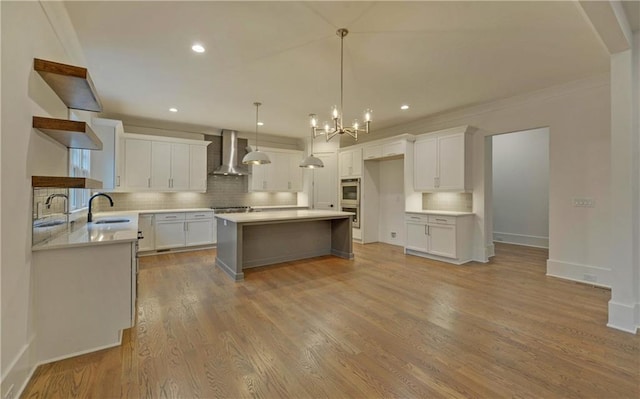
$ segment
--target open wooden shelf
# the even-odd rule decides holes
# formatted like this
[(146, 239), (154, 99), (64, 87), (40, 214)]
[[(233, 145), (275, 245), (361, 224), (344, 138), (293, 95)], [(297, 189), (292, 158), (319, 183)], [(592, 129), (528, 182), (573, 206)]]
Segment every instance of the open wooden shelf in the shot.
[(48, 135), (57, 141), (65, 145), (69, 148), (74, 148), (96, 150), (101, 150), (103, 146), (101, 141), (86, 122), (42, 117), (33, 116), (33, 127)]
[(32, 187), (37, 188), (82, 188), (99, 189), (103, 187), (102, 182), (100, 181), (87, 178), (75, 177), (51, 176), (32, 176)]
[(86, 68), (63, 64), (35, 58), (34, 61), (34, 70), (37, 71), (68, 108), (98, 112), (102, 112), (102, 107), (95, 88)]

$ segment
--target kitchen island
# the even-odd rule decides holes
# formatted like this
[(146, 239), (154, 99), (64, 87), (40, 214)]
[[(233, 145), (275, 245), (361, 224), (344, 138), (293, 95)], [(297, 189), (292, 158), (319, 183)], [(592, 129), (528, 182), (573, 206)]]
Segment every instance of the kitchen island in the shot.
[(217, 250), (216, 265), (237, 281), (244, 278), (243, 269), (326, 255), (332, 255), (347, 259), (353, 259), (351, 218), (353, 214), (348, 212), (313, 210), (291, 210), (289, 211), (273, 211), (246, 213), (236, 213), (216, 215), (217, 231)]

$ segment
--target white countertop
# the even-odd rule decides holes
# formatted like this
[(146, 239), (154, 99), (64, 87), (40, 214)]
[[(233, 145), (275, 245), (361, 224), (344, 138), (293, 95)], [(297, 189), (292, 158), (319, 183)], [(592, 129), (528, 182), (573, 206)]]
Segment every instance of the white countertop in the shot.
[[(136, 241), (138, 232), (138, 212), (132, 211), (124, 212), (107, 212), (94, 214), (93, 223), (84, 223), (76, 228), (71, 226), (67, 231), (56, 236), (51, 239), (38, 244), (32, 247), (32, 251), (36, 251), (86, 246), (93, 245), (101, 245)], [(124, 223), (96, 224), (96, 222), (107, 219), (129, 219), (129, 222)]]
[(422, 214), (432, 215), (453, 216), (461, 216), (474, 215), (474, 213), (472, 212), (449, 211), (436, 210), (421, 210), (417, 211), (405, 211), (405, 213)]
[(236, 223), (262, 222), (296, 220), (313, 219), (327, 219), (349, 217), (353, 215), (353, 213), (336, 211), (314, 210), (275, 210), (273, 211), (268, 211), (241, 213), (233, 213), (216, 215), (216, 218), (230, 221)]
[[(147, 214), (168, 213), (191, 212), (201, 212), (206, 211), (213, 212), (213, 209), (209, 208), (182, 208), (180, 209), (166, 209), (148, 210), (126, 211), (129, 212), (134, 212), (137, 214)], [(112, 212), (104, 212), (107, 214)]]
[(253, 209), (262, 211), (263, 210), (279, 210), (277, 209), (283, 210), (304, 209), (308, 209), (309, 207), (308, 206), (300, 205), (276, 205), (274, 206), (252, 206)]

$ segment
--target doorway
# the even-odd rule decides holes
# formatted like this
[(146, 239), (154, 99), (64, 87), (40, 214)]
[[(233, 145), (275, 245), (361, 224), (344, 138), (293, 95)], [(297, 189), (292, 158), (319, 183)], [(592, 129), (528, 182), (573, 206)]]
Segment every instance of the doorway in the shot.
[(498, 242), (549, 249), (549, 128), (540, 128), (491, 136), (492, 170), (492, 192), (493, 242)]

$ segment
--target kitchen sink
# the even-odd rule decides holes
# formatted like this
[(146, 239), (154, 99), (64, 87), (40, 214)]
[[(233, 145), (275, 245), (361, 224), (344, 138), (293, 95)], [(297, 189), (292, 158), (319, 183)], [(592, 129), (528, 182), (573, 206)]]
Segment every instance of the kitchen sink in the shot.
[(64, 220), (53, 220), (49, 221), (46, 221), (34, 223), (34, 227), (36, 228), (51, 227), (61, 225), (66, 223), (66, 221)]
[(104, 224), (123, 223), (127, 223), (131, 221), (130, 219), (126, 219), (123, 218), (119, 219), (104, 219), (94, 222), (94, 224)]

